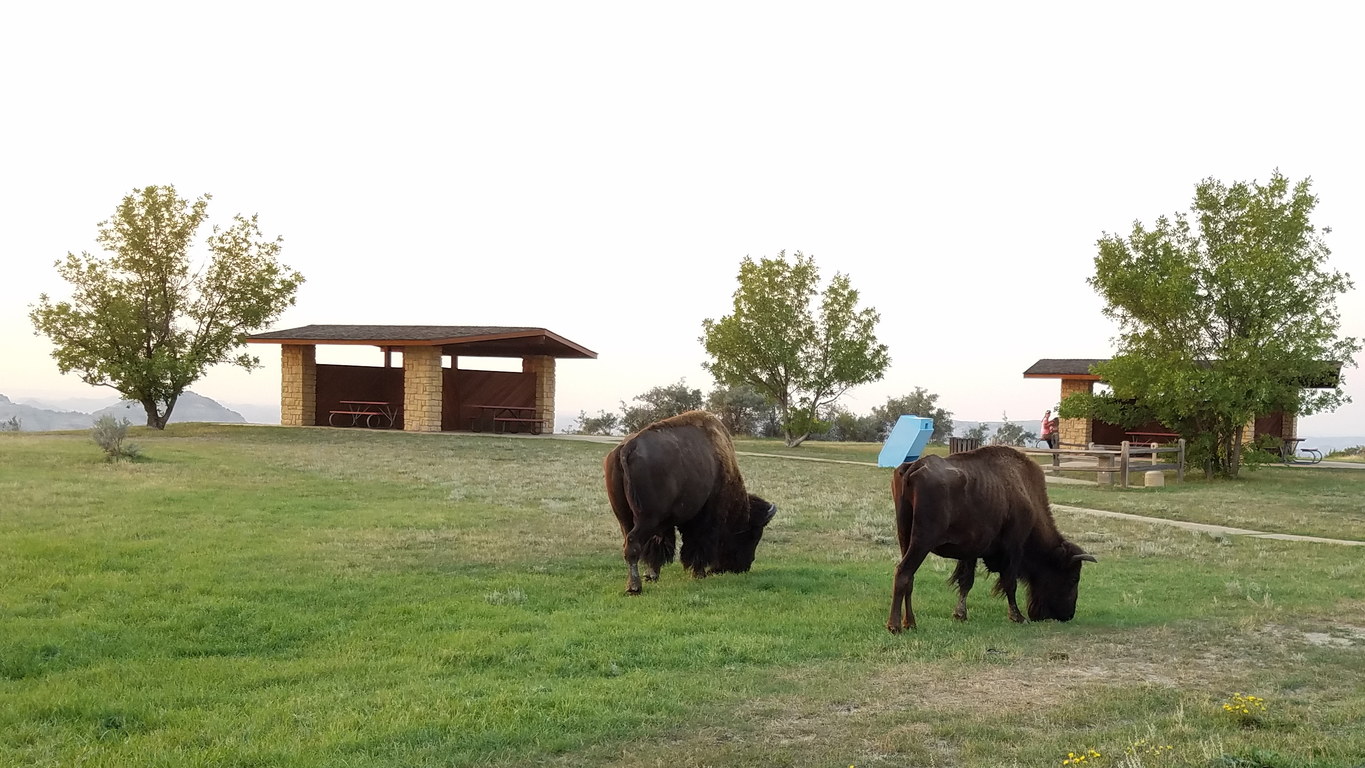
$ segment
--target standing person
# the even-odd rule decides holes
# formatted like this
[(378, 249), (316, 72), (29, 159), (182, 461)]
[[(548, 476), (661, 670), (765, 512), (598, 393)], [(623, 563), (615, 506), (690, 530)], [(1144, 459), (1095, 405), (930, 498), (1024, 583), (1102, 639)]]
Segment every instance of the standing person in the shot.
[(1058, 442), (1057, 430), (1058, 424), (1058, 419), (1053, 419), (1051, 409), (1045, 411), (1042, 421), (1042, 426), (1043, 438), (1051, 449), (1056, 449)]

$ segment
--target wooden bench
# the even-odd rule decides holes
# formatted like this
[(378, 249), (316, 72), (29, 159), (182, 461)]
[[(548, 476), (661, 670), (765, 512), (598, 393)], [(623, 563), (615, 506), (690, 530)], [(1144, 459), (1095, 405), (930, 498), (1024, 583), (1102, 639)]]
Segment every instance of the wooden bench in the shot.
[(470, 421), (470, 429), (477, 432), (486, 429), (497, 432), (507, 432), (509, 428), (527, 424), (533, 434), (539, 434), (549, 420), (536, 417), (537, 408), (533, 406), (526, 406), (499, 404), (493, 405), (469, 404), (465, 406), (478, 412)]
[(495, 427), (501, 425), (504, 429), (500, 431), (506, 431), (509, 426), (518, 425), (524, 423), (530, 425), (530, 430), (531, 434), (539, 434), (543, 431), (546, 420), (538, 418), (502, 417), (495, 417), (493, 420)]
[[(342, 400), (338, 403), (343, 406), (351, 406), (351, 409), (345, 409), (329, 410), (328, 424), (333, 427), (342, 426), (364, 426), (373, 428), (384, 425), (387, 420), (387, 426), (391, 428), (395, 426), (398, 409), (385, 401), (358, 401)], [(350, 416), (349, 424), (338, 424), (336, 416)]]

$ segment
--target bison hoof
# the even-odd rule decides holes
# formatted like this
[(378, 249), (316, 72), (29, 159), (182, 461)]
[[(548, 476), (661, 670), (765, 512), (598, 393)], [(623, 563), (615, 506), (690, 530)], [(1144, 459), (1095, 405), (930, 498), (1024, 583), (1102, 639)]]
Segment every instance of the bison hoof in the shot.
[(656, 572), (647, 572), (644, 576), (644, 580), (651, 582), (657, 582), (659, 578), (659, 574), (656, 570)]
[(953, 618), (960, 622), (967, 622), (967, 614), (964, 612), (956, 612), (956, 610), (953, 614)]

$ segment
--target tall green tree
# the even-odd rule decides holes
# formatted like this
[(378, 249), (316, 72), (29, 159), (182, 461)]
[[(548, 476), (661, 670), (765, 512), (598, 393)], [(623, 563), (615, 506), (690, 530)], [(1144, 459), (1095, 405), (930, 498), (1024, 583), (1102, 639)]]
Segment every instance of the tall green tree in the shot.
[(654, 422), (689, 411), (702, 408), (703, 401), (701, 389), (687, 387), (685, 379), (681, 379), (674, 384), (654, 387), (632, 399), (640, 405), (629, 405), (621, 403), (622, 417), (619, 425), (628, 433), (633, 433)]
[[(1209, 177), (1196, 186), (1191, 213), (1158, 218), (1150, 229), (1137, 221), (1127, 238), (1106, 233), (1099, 241), (1094, 275), (1089, 281), (1106, 302), (1105, 315), (1117, 321), (1120, 331), (1118, 355), (1094, 369), (1113, 388), (1110, 394), (1068, 398), (1061, 408), (1065, 417), (1104, 413), (1130, 425), (1154, 418), (1183, 435), (1209, 475), (1236, 476), (1243, 461), (1242, 428), (1255, 417), (1279, 410), (1298, 417), (1330, 409), (1349, 401), (1335, 372), (1352, 361), (1360, 340), (1339, 335), (1338, 296), (1354, 288), (1350, 277), (1327, 266), (1330, 251), (1310, 218), (1318, 202), (1307, 179), (1293, 184), (1277, 170), (1266, 184), (1239, 182), (1228, 185)], [(1335, 380), (1335, 387), (1305, 388)]]
[(720, 385), (716, 387), (707, 395), (706, 408), (718, 416), (732, 435), (742, 435), (772, 437), (777, 433), (769, 428), (775, 420), (773, 407), (765, 398), (750, 386), (741, 384), (733, 386)]
[[(787, 446), (794, 447), (825, 428), (817, 417), (853, 386), (881, 379), (890, 361), (886, 346), (878, 342), (874, 330), (881, 316), (872, 308), (858, 309), (858, 295), (846, 275), (836, 273), (822, 293), (817, 290), (821, 280), (813, 258), (796, 252), (792, 261), (781, 251), (776, 258), (742, 259), (731, 315), (704, 320), (702, 342), (711, 359), (702, 365), (722, 384), (751, 386), (776, 407)], [(811, 305), (819, 297), (818, 313)]]
[(954, 431), (953, 414), (938, 406), (939, 394), (929, 393), (924, 387), (916, 387), (912, 393), (899, 397), (889, 398), (883, 406), (873, 406), (871, 415), (881, 423), (881, 435), (878, 439), (884, 440), (894, 427), (897, 420), (903, 415), (915, 415), (932, 420), (934, 427), (930, 442), (944, 444)]
[(282, 238), (264, 239), (255, 218), (237, 215), (226, 229), (213, 228), (204, 241), (208, 259), (195, 266), (190, 251), (198, 231), (207, 218), (208, 194), (192, 202), (178, 196), (173, 186), (150, 186), (125, 196), (111, 219), (99, 223), (97, 241), (107, 253), (99, 255), (69, 253), (54, 265), (73, 290), (70, 301), (54, 301), (45, 293), (31, 309), (30, 318), (38, 334), (48, 336), (55, 346), (52, 354), (62, 374), (76, 372), (86, 384), (109, 387), (142, 404), (150, 427), (164, 429), (179, 396), (213, 364), (228, 364), (251, 370), (261, 365), (258, 358), (239, 350), (246, 334), (271, 324), (294, 300), (303, 277), (277, 261)]

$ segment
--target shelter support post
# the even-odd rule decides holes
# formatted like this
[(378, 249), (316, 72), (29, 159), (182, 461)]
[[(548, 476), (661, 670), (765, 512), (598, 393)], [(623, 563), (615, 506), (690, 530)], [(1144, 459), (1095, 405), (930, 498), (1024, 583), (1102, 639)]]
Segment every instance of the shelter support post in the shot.
[(281, 424), (285, 426), (316, 426), (316, 391), (317, 381), (315, 345), (303, 345), (285, 344), (281, 346), (282, 362), (281, 387)]
[(535, 378), (534, 401), (535, 417), (543, 420), (544, 432), (553, 433), (555, 422), (555, 395), (556, 361), (554, 357), (541, 355), (523, 356), (523, 373), (533, 374)]
[(405, 349), (403, 354), (404, 382), (403, 421), (405, 431), (426, 432), (440, 432), (442, 424), (442, 393), (443, 389), (442, 352), (439, 347), (412, 346)]
[[(1064, 418), (1059, 420), (1058, 433), (1059, 444), (1082, 445), (1088, 445), (1093, 439), (1092, 424), (1090, 418)], [(1094, 393), (1094, 381), (1082, 379), (1063, 378), (1060, 383), (1060, 400), (1065, 401), (1069, 396), (1078, 392)]]

